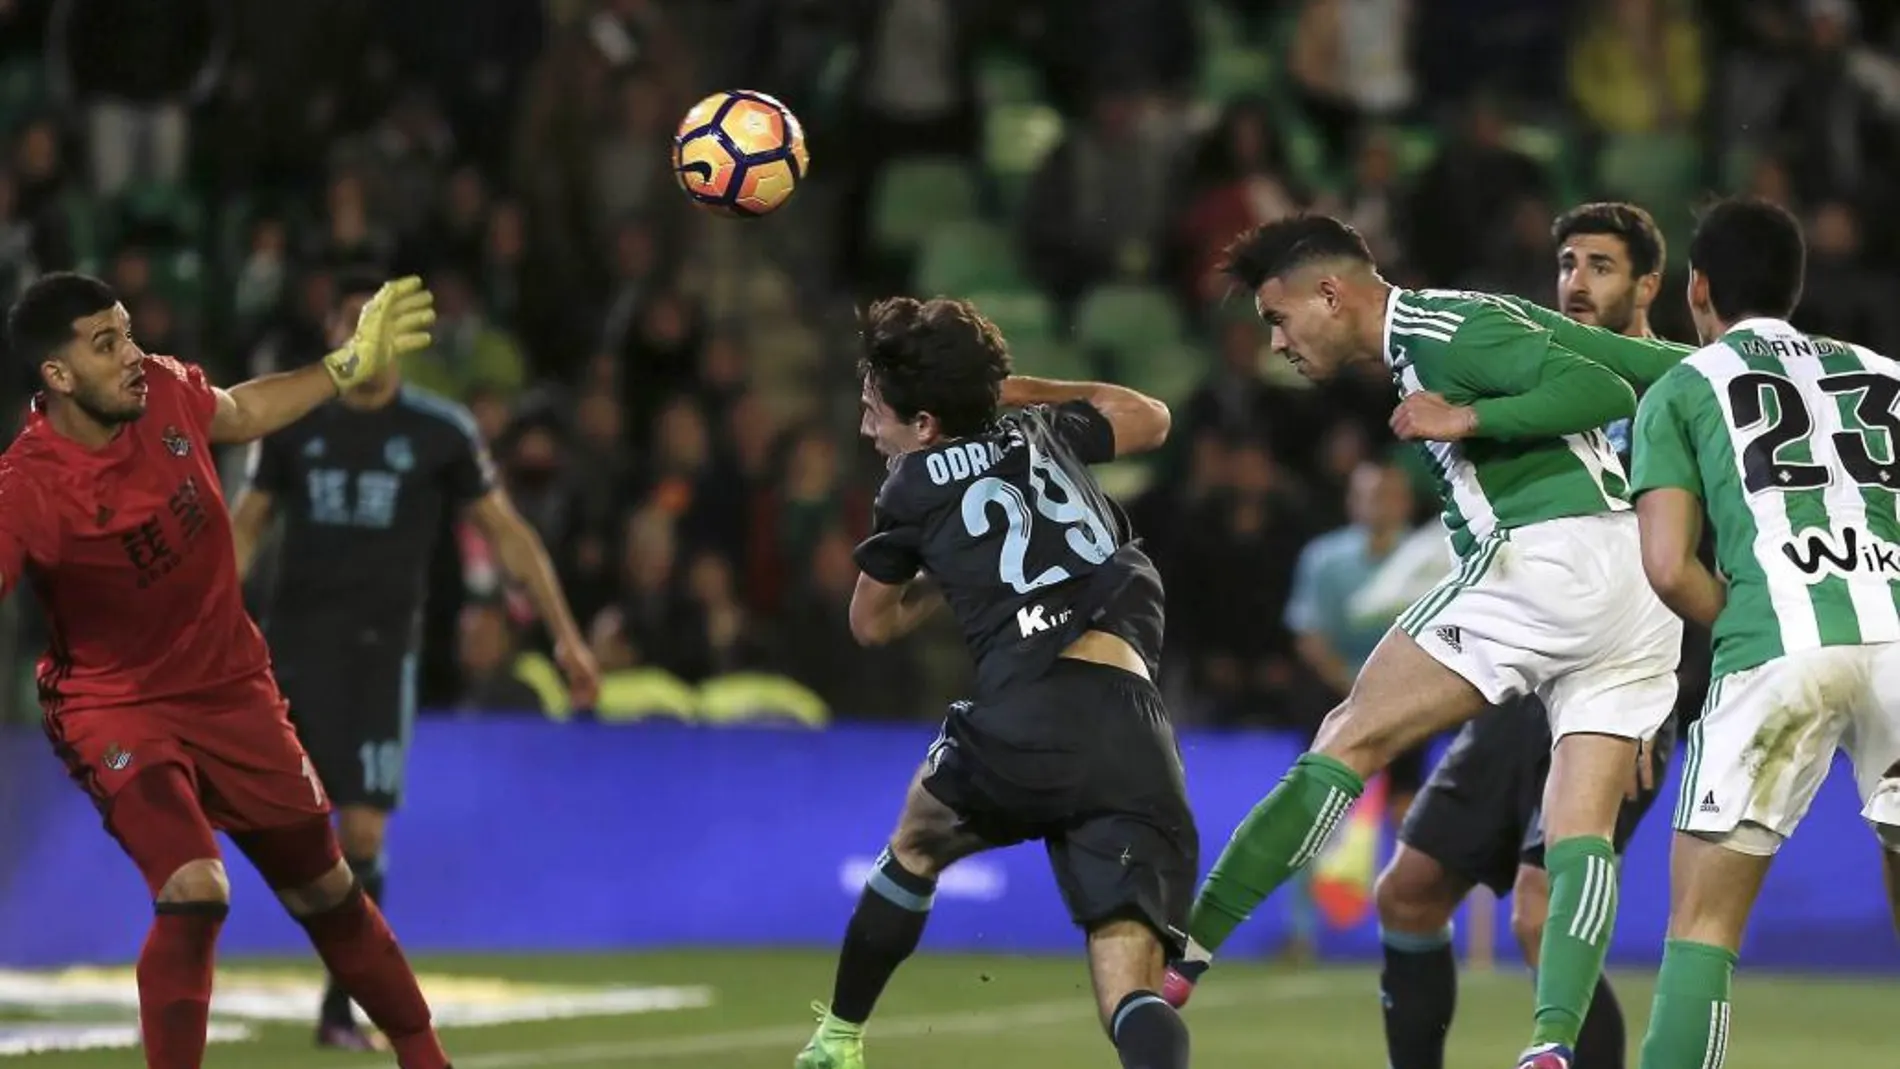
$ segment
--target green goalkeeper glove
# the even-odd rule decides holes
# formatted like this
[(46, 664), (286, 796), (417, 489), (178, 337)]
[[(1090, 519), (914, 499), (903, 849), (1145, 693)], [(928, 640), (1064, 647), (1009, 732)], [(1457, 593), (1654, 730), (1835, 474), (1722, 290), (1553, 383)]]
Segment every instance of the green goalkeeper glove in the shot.
[(420, 277), (410, 276), (386, 282), (362, 308), (353, 337), (344, 347), (326, 355), (322, 362), (341, 393), (370, 380), (395, 361), (397, 356), (426, 348), (432, 341), (428, 328), (434, 323), (433, 295), (424, 286)]

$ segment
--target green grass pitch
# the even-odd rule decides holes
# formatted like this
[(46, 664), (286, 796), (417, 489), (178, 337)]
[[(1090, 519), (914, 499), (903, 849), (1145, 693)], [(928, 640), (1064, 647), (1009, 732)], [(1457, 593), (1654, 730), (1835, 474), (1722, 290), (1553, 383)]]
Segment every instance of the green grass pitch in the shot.
[[(828, 994), (832, 960), (828, 952), (717, 952), (700, 954), (430, 959), (422, 964), (431, 973), (553, 984), (703, 985), (713, 993), (710, 1007), (446, 1030), (445, 1037), (460, 1069), (619, 1069), (626, 1066), (786, 1069), (812, 1027), (808, 1003)], [(1058, 1069), (1113, 1066), (1115, 1058), (1095, 1023), (1082, 962), (1077, 959), (923, 955), (909, 963), (893, 984), (870, 1028), (867, 1050), (871, 1069)], [(1384, 1065), (1375, 973), (1366, 967), (1291, 969), (1227, 963), (1210, 976), (1188, 1011), (1196, 1065), (1368, 1069)], [(1900, 984), (1890, 980), (1755, 976), (1744, 973), (1737, 984), (1728, 1069), (1792, 1069), (1817, 1065), (1886, 1063), (1893, 1057), (1889, 1014), (1900, 1001)], [(1526, 1034), (1531, 990), (1521, 971), (1465, 975), (1448, 1064), (1461, 1067), (1509, 1066)], [(318, 1053), (306, 1025), (264, 1025), (254, 1041), (213, 1045), (206, 1069), (341, 1069), (392, 1065), (387, 1056)], [(121, 1069), (143, 1065), (136, 1049), (0, 1057), (0, 1069)], [(1647, 1016), (1652, 977), (1623, 973), (1616, 977), (1637, 1045)], [(31, 1016), (17, 1006), (0, 1013), (18, 1022)], [(222, 963), (235, 976), (259, 963)]]

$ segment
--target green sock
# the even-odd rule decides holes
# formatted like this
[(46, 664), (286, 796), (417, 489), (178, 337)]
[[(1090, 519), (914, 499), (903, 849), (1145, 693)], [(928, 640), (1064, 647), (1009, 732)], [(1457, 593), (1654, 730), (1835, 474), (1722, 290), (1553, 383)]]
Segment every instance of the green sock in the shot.
[(1613, 846), (1606, 838), (1578, 835), (1549, 844), (1544, 858), (1550, 886), (1549, 912), (1542, 939), (1536, 986), (1535, 1026), (1531, 1046), (1555, 1042), (1574, 1048), (1601, 973), (1614, 925), (1617, 902), (1618, 863)]
[(1728, 1045), (1731, 982), (1738, 955), (1717, 946), (1680, 940), (1668, 940), (1659, 974), (1648, 1032), (1641, 1048), (1640, 1069), (1721, 1069)]
[(1198, 949), (1210, 956), (1272, 891), (1319, 855), (1352, 804), (1365, 789), (1361, 778), (1343, 763), (1323, 755), (1308, 752), (1299, 759), (1270, 794), (1257, 804), (1236, 830), (1198, 893), (1189, 922), (1189, 935)]

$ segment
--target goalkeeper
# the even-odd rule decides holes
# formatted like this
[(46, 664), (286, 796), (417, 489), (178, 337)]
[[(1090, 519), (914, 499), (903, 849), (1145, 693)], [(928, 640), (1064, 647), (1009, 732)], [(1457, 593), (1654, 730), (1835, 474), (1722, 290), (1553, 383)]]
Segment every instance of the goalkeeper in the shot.
[[(274, 520), (282, 517), (281, 550), (264, 581), (260, 615), (293, 723), (337, 812), (339, 838), (350, 867), (370, 897), (381, 902), (387, 882), (384, 847), (389, 818), (402, 800), (406, 759), (415, 710), (420, 618), (433, 554), (454, 520), (465, 514), (486, 539), (505, 573), (521, 583), (549, 633), (573, 703), (592, 705), (598, 673), (539, 538), (496, 482), (492, 464), (470, 413), (457, 403), (402, 382), (398, 366), (389, 362), (349, 380), (338, 404), (326, 406), (261, 441), (251, 457), (248, 485), (236, 502), (233, 525), (240, 574), (250, 575)], [(373, 1050), (380, 1040), (357, 1025), (349, 997), (333, 976), (321, 1003), (315, 1039), (320, 1047)], [(377, 288), (373, 280), (344, 279), (329, 324), (330, 340), (347, 364), (351, 332)]]

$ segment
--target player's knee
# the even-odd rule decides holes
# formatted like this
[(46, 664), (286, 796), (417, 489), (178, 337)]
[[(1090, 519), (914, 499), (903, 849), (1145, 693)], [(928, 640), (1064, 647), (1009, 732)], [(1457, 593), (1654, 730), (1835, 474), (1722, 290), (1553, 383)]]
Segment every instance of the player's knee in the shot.
[(229, 881), (222, 862), (215, 858), (205, 858), (188, 862), (179, 868), (168, 878), (156, 897), (157, 902), (169, 904), (195, 903), (230, 904)]
[(1387, 766), (1402, 752), (1395, 733), (1382, 726), (1372, 710), (1350, 696), (1338, 704), (1323, 720), (1311, 749), (1343, 763), (1363, 778), (1369, 778)]
[(1459, 899), (1442, 868), (1425, 855), (1406, 849), (1399, 852), (1380, 875), (1375, 885), (1375, 901), (1381, 926), (1390, 930), (1413, 933), (1438, 931), (1450, 923)]
[(340, 810), (338, 821), (338, 836), (344, 854), (351, 858), (374, 858), (381, 854), (385, 846), (388, 817), (385, 812), (364, 806), (347, 806)]
[(342, 904), (353, 892), (356, 886), (356, 877), (346, 862), (339, 861), (329, 870), (314, 880), (300, 886), (279, 889), (277, 893), (287, 910), (295, 916), (304, 917), (326, 912)]

